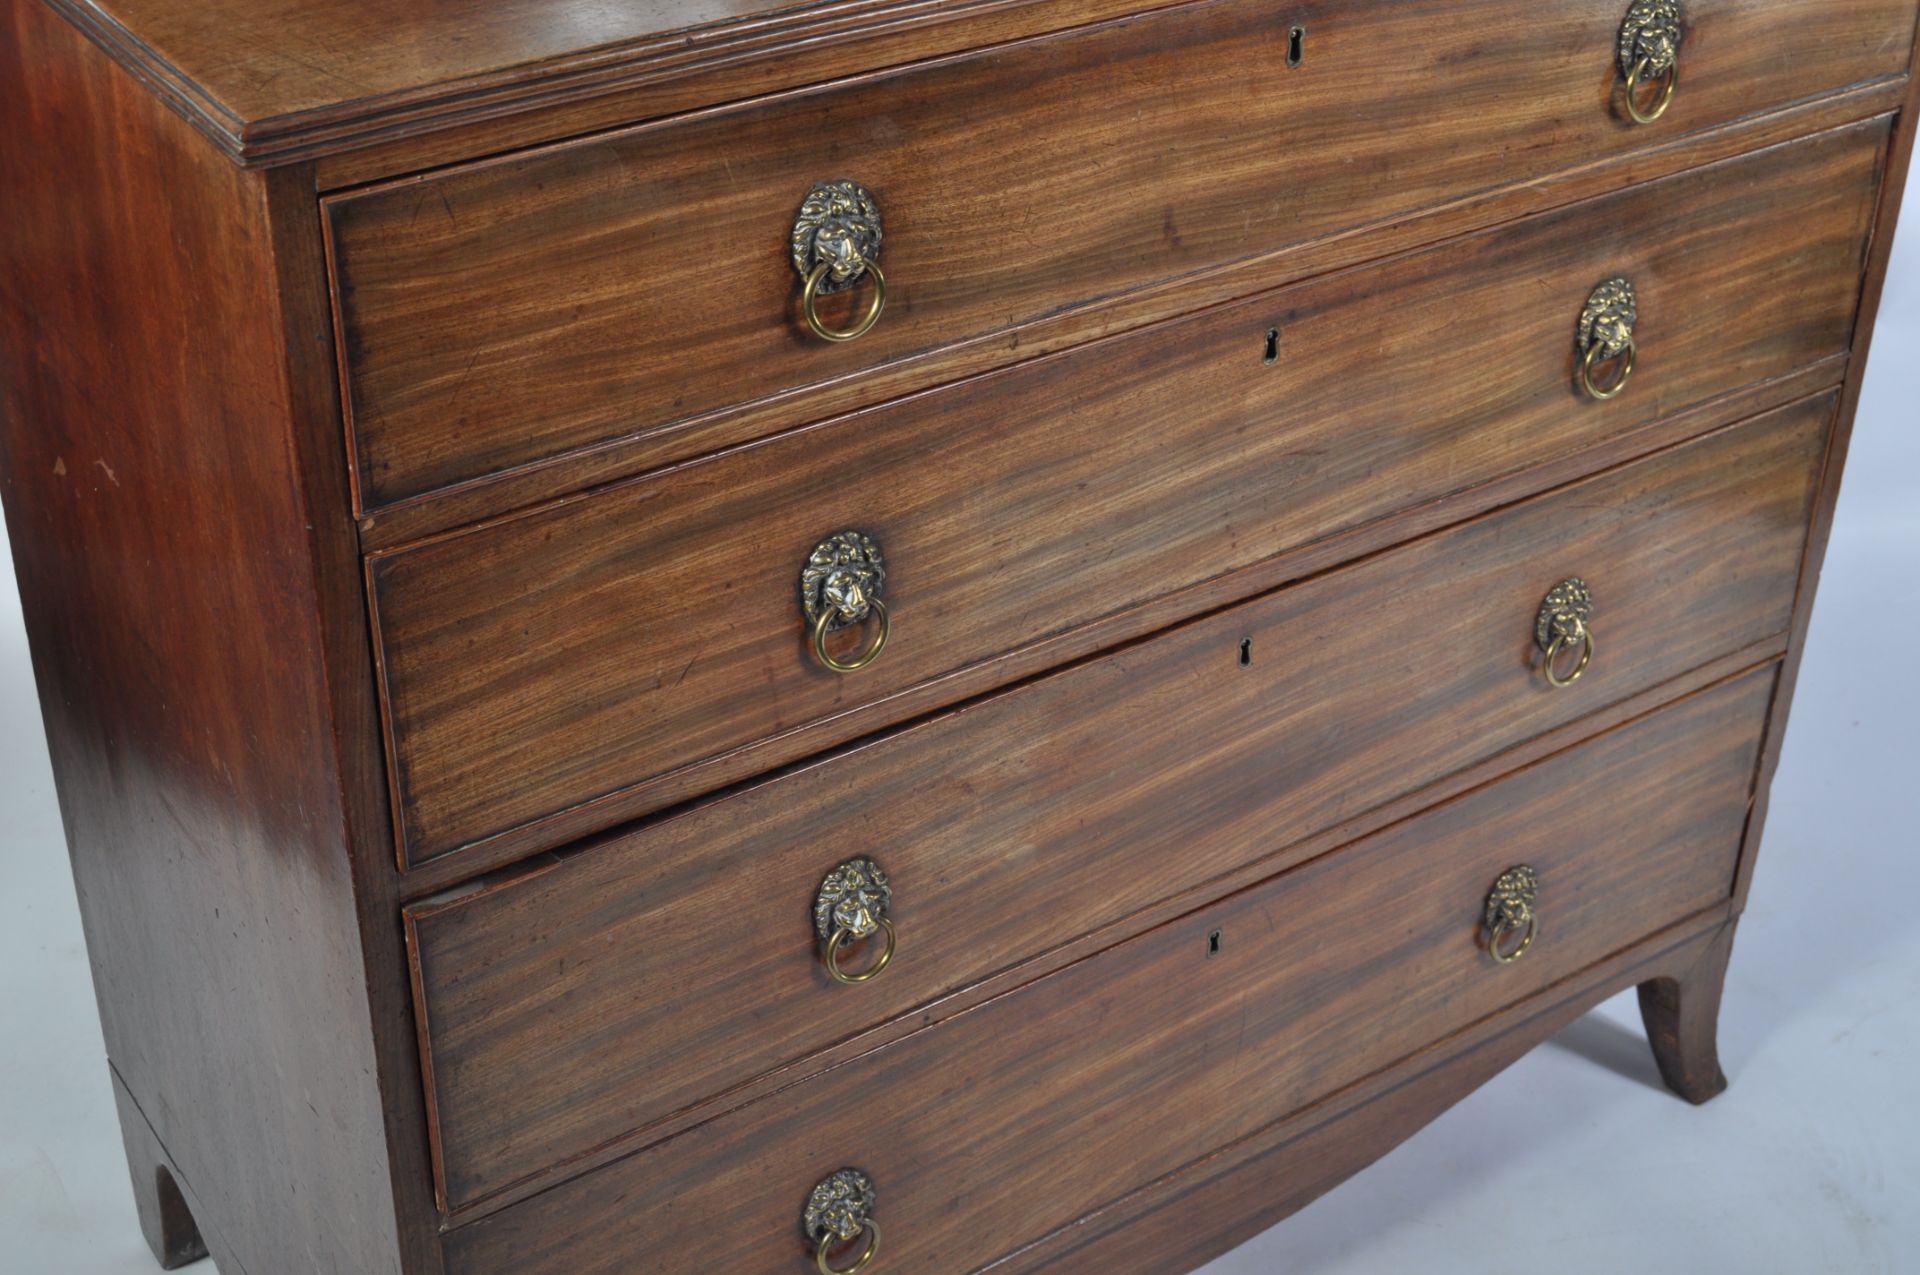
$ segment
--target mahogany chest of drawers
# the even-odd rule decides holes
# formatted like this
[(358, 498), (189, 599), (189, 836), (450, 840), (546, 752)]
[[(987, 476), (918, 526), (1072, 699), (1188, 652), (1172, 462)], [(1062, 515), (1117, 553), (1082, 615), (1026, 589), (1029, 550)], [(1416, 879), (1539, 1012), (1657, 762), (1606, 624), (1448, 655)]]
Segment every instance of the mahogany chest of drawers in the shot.
[(1722, 1089), (1714, 1027), (1837, 488), (1913, 134), (1916, 0), (879, 0), (311, 4), (310, 0), (4, 0), (0, 52), (0, 476), (142, 1225), (160, 1260), (260, 1275), (1188, 1270), (1334, 1187), (1604, 996), (1637, 985), (1661, 1074), (1695, 1103)]

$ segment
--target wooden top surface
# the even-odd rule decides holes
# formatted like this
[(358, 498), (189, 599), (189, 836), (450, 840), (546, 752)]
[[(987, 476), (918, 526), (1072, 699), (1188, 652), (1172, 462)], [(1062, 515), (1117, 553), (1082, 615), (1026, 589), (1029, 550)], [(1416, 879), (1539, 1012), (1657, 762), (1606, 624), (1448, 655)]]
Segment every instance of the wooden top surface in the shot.
[[(268, 0), (43, 0), (87, 33), (237, 160), (254, 164), (315, 158), (673, 81), (712, 71), (733, 80), (669, 94), (651, 106), (670, 113), (846, 74), (1179, 4), (1182, 0)], [(473, 149), (415, 157), (426, 166), (542, 139), (538, 136), (492, 136)], [(846, 46), (870, 43), (872, 53), (847, 53)]]
[(571, 92), (598, 91), (627, 77), (693, 62), (760, 54), (910, 24), (942, 21), (972, 11), (1024, 6), (1028, 0), (561, 0), (61, 0), (45, 1), (83, 29), (239, 159), (252, 160), (327, 150), (399, 119), (429, 127)]

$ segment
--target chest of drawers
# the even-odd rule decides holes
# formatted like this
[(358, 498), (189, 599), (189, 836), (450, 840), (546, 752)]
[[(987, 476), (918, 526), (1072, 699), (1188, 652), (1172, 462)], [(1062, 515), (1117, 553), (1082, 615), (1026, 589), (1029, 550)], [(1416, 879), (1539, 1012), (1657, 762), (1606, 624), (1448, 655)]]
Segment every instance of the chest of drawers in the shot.
[(4, 0), (0, 62), (0, 477), (142, 1226), (161, 1261), (263, 1275), (1188, 1270), (1328, 1191), (1603, 997), (1636, 985), (1662, 1075), (1691, 1102), (1721, 1090), (1713, 1034), (1850, 430), (1913, 134), (1915, 0), (1188, 0), (875, 0), (320, 6), (300, 0)]

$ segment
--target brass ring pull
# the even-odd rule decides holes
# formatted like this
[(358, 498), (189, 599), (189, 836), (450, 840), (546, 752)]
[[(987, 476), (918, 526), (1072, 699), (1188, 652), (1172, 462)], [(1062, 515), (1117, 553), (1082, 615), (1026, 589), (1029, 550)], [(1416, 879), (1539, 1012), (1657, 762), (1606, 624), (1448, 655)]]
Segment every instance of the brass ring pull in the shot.
[(834, 672), (843, 673), (857, 672), (871, 665), (880, 655), (887, 641), (890, 631), (889, 611), (879, 598), (871, 598), (868, 603), (869, 611), (876, 621), (876, 629), (871, 641), (862, 652), (849, 660), (843, 660), (833, 655), (826, 647), (826, 636), (837, 614), (831, 610), (823, 610), (813, 624), (810, 644), (813, 655), (820, 664)]
[[(1579, 382), (1586, 395), (1601, 403), (1617, 397), (1625, 390), (1637, 364), (1637, 342), (1635, 333), (1638, 317), (1637, 292), (1629, 279), (1617, 276), (1596, 287), (1583, 307), (1576, 333), (1576, 350), (1579, 357)], [(1603, 384), (1597, 375), (1602, 365), (1618, 362), (1618, 370), (1609, 382)]]
[(1659, 79), (1663, 87), (1651, 106), (1643, 107), (1640, 101), (1640, 90), (1647, 81), (1648, 73), (1652, 66), (1652, 58), (1640, 57), (1628, 73), (1625, 85), (1625, 105), (1630, 116), (1639, 125), (1650, 125), (1661, 119), (1671, 105), (1677, 91), (1678, 79), (1677, 63), (1670, 64)]
[(833, 268), (833, 262), (823, 261), (808, 274), (803, 293), (803, 313), (810, 330), (821, 339), (836, 343), (852, 341), (868, 332), (877, 322), (885, 306), (887, 293), (885, 276), (876, 262), (865, 260), (863, 272), (872, 278), (873, 286), (869, 303), (861, 318), (848, 329), (834, 329), (827, 326), (817, 313), (816, 300), (820, 286)]
[[(1595, 645), (1591, 631), (1583, 627), (1575, 640), (1556, 634), (1548, 645), (1543, 662), (1543, 673), (1549, 685), (1557, 689), (1568, 687), (1580, 679), (1590, 664), (1594, 654)], [(1574, 641), (1578, 641), (1581, 651), (1580, 658), (1571, 672), (1563, 676), (1557, 672), (1558, 658), (1563, 651), (1572, 645)]]
[[(1588, 585), (1578, 577), (1570, 577), (1554, 587), (1543, 601), (1537, 614), (1534, 634), (1536, 645), (1545, 655), (1542, 663), (1543, 677), (1553, 689), (1564, 689), (1579, 680), (1591, 664), (1596, 649), (1591, 624), (1594, 608), (1592, 593)], [(1577, 645), (1581, 656), (1571, 671), (1563, 674), (1559, 671), (1561, 654)]]
[[(1582, 362), (1581, 377), (1583, 390), (1595, 401), (1604, 402), (1618, 397), (1625, 389), (1634, 372), (1637, 360), (1637, 343), (1629, 334), (1623, 354), (1609, 357), (1605, 344), (1597, 342), (1589, 346)], [(1616, 356), (1619, 360), (1619, 370), (1609, 385), (1602, 385), (1596, 379), (1596, 370), (1605, 362), (1613, 361)]]
[(829, 974), (838, 982), (845, 985), (858, 985), (875, 979), (885, 970), (893, 958), (897, 944), (897, 932), (892, 922), (884, 916), (876, 917), (879, 930), (885, 934), (885, 944), (879, 956), (866, 970), (856, 974), (849, 974), (842, 969), (840, 962), (841, 953), (860, 941), (852, 929), (845, 927), (836, 928), (828, 941), (824, 958)]
[[(879, 544), (859, 531), (847, 530), (833, 534), (814, 548), (800, 574), (802, 608), (809, 625), (809, 646), (814, 659), (825, 668), (843, 674), (863, 670), (879, 657), (890, 634), (890, 613), (882, 597), (886, 582), (886, 571)], [(873, 637), (861, 653), (850, 659), (837, 658), (827, 649), (828, 634), (864, 623), (870, 617), (876, 622)]]
[(869, 1217), (861, 1230), (867, 1240), (861, 1252), (852, 1265), (842, 1268), (832, 1266), (830, 1255), (835, 1245), (834, 1238), (830, 1236), (821, 1240), (815, 1251), (815, 1262), (820, 1275), (855, 1275), (870, 1266), (877, 1256), (880, 1243), (880, 1230), (878, 1224)]
[[(1660, 120), (1674, 100), (1679, 78), (1678, 60), (1686, 29), (1680, 0), (1634, 0), (1619, 34), (1617, 54), (1619, 68), (1624, 78), (1624, 103), (1627, 114), (1638, 125), (1650, 125)], [(1659, 84), (1658, 91), (1651, 98), (1644, 96), (1648, 84)]]
[[(1483, 923), (1487, 935), (1486, 950), (1499, 965), (1510, 965), (1521, 959), (1533, 946), (1539, 930), (1537, 903), (1539, 883), (1537, 871), (1529, 865), (1519, 865), (1502, 874), (1496, 881), (1486, 900)], [(1516, 935), (1521, 936), (1518, 945), (1509, 947), (1508, 943)]]
[[(857, 339), (872, 329), (886, 305), (887, 283), (878, 261), (883, 236), (880, 211), (872, 193), (856, 182), (844, 179), (816, 183), (808, 192), (791, 233), (791, 260), (803, 281), (802, 312), (808, 328), (821, 340), (839, 344)], [(829, 326), (819, 317), (817, 297), (852, 289), (870, 274), (873, 286), (867, 308), (852, 326), (841, 330)]]
[[(815, 897), (813, 915), (815, 933), (822, 945), (822, 958), (832, 979), (844, 985), (858, 985), (875, 979), (891, 964), (897, 945), (897, 931), (887, 914), (892, 900), (891, 887), (885, 871), (872, 858), (860, 857), (842, 863), (827, 875)], [(884, 945), (878, 957), (863, 972), (849, 973), (841, 966), (841, 955), (876, 933), (884, 933)]]
[[(814, 1249), (815, 1266), (820, 1275), (854, 1275), (867, 1269), (878, 1255), (881, 1231), (873, 1216), (876, 1198), (873, 1181), (860, 1169), (844, 1168), (824, 1179), (812, 1189), (801, 1218), (803, 1231)], [(830, 1261), (834, 1250), (864, 1236), (865, 1242), (857, 1258), (848, 1266), (836, 1268)]]
[[(1489, 936), (1488, 951), (1495, 961), (1503, 965), (1513, 964), (1524, 956), (1533, 944), (1538, 932), (1538, 915), (1529, 915), (1523, 926), (1505, 922)], [(1508, 951), (1505, 947), (1506, 941), (1516, 932), (1523, 936), (1518, 946)]]

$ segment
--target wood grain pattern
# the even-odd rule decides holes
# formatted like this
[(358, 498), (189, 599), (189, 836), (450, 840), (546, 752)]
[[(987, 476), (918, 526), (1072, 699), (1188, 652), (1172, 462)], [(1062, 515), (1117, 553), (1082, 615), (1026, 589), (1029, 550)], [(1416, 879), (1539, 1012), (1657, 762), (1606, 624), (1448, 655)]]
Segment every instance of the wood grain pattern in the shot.
[[(1618, 991), (1650, 979), (1681, 977), (1699, 966), (1704, 955), (1726, 942), (1732, 927), (1721, 912), (1711, 912), (1653, 936), (1491, 1017), (1475, 1029), (1442, 1041), (1230, 1146), (1199, 1164), (1166, 1177), (984, 1268), (1000, 1275), (1043, 1270), (1052, 1275), (1157, 1275), (1196, 1268), (1286, 1218), (1386, 1153), (1546, 1039)], [(1495, 1156), (1484, 1167), (1497, 1171)]]
[[(874, 23), (821, 6), (822, 24), (795, 43), (778, 32), (766, 32), (782, 50), (776, 59), (745, 57), (743, 46), (762, 33), (724, 32), (720, 40), (684, 39), (664, 57), (641, 55), (637, 65), (538, 89), (537, 109), (507, 111), (483, 102), (452, 117), (427, 110), (374, 122), (372, 127), (309, 132), (303, 137), (254, 145), (256, 155), (312, 155), (320, 189), (331, 192), (669, 117), (710, 106), (811, 86), (880, 68), (924, 61), (1141, 12), (1152, 6), (1131, 0), (988, 0), (978, 5), (944, 0), (908, 13), (881, 14)], [(1817, 114), (1842, 99), (1891, 89), (1892, 102), (1900, 101), (1905, 81), (1897, 70), (1828, 95), (1794, 102), (1735, 122), (1735, 128), (1805, 111)], [(1280, 15), (1305, 24), (1323, 23), (1329, 0), (1298, 0)], [(1632, 153), (1635, 161), (1657, 163), (1663, 145)], [(1821, 124), (1788, 127), (1794, 136), (1816, 130)]]
[(281, 331), (292, 416), (289, 429), (307, 517), (303, 531), (309, 543), (333, 734), (309, 761), (325, 756), (338, 770), (345, 825), (342, 838), (352, 859), (359, 928), (358, 973), (368, 989), (372, 1046), (387, 1137), (389, 1187), (399, 1219), (398, 1262), (409, 1275), (437, 1275), (441, 1268), (426, 1141), (421, 1135), (425, 1120), (398, 903), (401, 881), (391, 870), (393, 841), (380, 707), (375, 684), (363, 560), (349, 508), (323, 250), (311, 227), (315, 193), (313, 170), (293, 165), (265, 173), (275, 281), (282, 302)]
[[(994, 42), (991, 36), (1050, 31), (1139, 9), (1141, 0), (857, 0), (797, 5), (787, 0), (668, 0), (620, 6), (562, 0), (497, 0), (484, 6), (420, 7), (370, 0), (343, 22), (340, 9), (292, 0), (215, 0), (187, 7), (160, 0), (48, 0), (214, 141), (243, 163), (271, 163), (336, 155), (489, 125), (510, 131), (546, 117), (568, 118), (609, 98), (630, 102), (634, 93), (721, 73), (759, 92), (811, 81), (782, 79), (784, 64), (810, 64), (824, 50), (870, 68)], [(474, 145), (469, 136), (459, 159), (509, 148)], [(417, 158), (394, 172), (433, 166)], [(622, 124), (648, 115), (630, 111), (616, 117)]]
[[(1308, 835), (1769, 634), (1785, 625), (1831, 400), (1818, 400), (1288, 590), (482, 889), (410, 908), (445, 1199), (455, 1207), (635, 1131), (685, 1105), (980, 979), (1060, 942), (1276, 852)], [(807, 916), (823, 875), (852, 854), (872, 854), (892, 877), (903, 948), (885, 977), (857, 990), (835, 987), (820, 968)], [(1572, 693), (1548, 693), (1533, 668), (1531, 618), (1547, 588), (1579, 570), (1602, 596), (1601, 660)]]
[[(1728, 898), (1773, 674), (1769, 668), (1558, 757), (921, 1033), (448, 1236), (448, 1270), (464, 1275), (544, 1269), (769, 1272), (793, 1271), (802, 1242), (795, 1214), (815, 1180), (843, 1164), (862, 1167), (878, 1185), (889, 1271), (949, 1272), (973, 1268), (1391, 1063), (1632, 943)], [(1496, 968), (1475, 938), (1490, 883), (1516, 863), (1531, 863), (1541, 875), (1541, 939), (1519, 965)], [(1599, 798), (1605, 810), (1574, 832), (1566, 817), (1573, 794)], [(1222, 948), (1209, 960), (1208, 936), (1217, 930)]]
[[(414, 864), (740, 749), (723, 780), (751, 773), (756, 742), (789, 732), (830, 744), (903, 715), (882, 707), (855, 725), (839, 715), (1381, 517), (1541, 464), (1845, 350), (1886, 127), (1875, 122), (1628, 192), (1544, 218), (932, 393), (372, 561), (404, 855)], [(881, 662), (851, 678), (825, 674), (807, 655), (795, 580), (812, 544), (845, 526), (872, 533), (886, 549), (895, 636)], [(1574, 388), (1572, 323), (1592, 286), (1619, 270), (1641, 289), (1639, 380), (1621, 401), (1594, 405)], [(527, 778), (503, 790), (499, 765)]]
[[(873, 1023), (813, 1053), (704, 1098), (637, 1132), (607, 1141), (586, 1154), (518, 1180), (513, 1185), (444, 1213), (444, 1225), (458, 1226), (502, 1210), (565, 1181), (627, 1156), (639, 1147), (666, 1140), (719, 1115), (891, 1043), (933, 1022), (947, 1019), (1310, 860), (1699, 691), (1779, 659), (1786, 645), (1784, 633), (1717, 659), (1627, 699), (1610, 702), (1579, 718), (1345, 819), (1275, 852), (1165, 898), (1104, 926), (1062, 938), (1025, 959), (922, 1004), (912, 1013)], [(512, 880), (513, 873), (473, 882), (477, 890), (496, 880)], [(416, 1073), (422, 1056), (415, 1050)]]
[(325, 610), (289, 374), (291, 325), (276, 263), (270, 182), (233, 166), (37, 0), (0, 3), (0, 203), (0, 469), (16, 570), (109, 1056), (126, 1093), (127, 1138), (160, 1246), (176, 1258), (191, 1250), (179, 1215), (152, 1191), (162, 1157), (213, 1256), (226, 1271), (378, 1275), (403, 1269), (371, 1015), (405, 1013), (405, 1002), (370, 990), (363, 954), (328, 669)]
[[(901, 360), (806, 392), (811, 419), (824, 419), (918, 391), (932, 380), (950, 383), (1253, 296), (1296, 281), (1354, 268), (1614, 192), (1639, 181), (1652, 181), (1895, 113), (1906, 97), (1907, 80), (1884, 80), (1700, 132), (1646, 149), (1437, 207), (1381, 227), (1355, 227), (1271, 254), (1191, 273), (1158, 285), (1142, 287), (1004, 331)], [(667, 432), (629, 436), (359, 515), (358, 530), (367, 553), (390, 550), (482, 520), (644, 474), (689, 456), (711, 454), (776, 432), (792, 419), (787, 400), (778, 398), (699, 419)]]
[[(889, 1269), (1164, 1273), (1202, 1259), (1348, 1175), (1594, 998), (1638, 982), (1662, 1072), (1689, 1099), (1717, 1093), (1716, 1000), (1759, 829), (1793, 684), (1912, 138), (1914, 0), (1692, 0), (1684, 87), (1668, 121), (1636, 131), (1619, 117), (1613, 5), (1485, 0), (1009, 0), (670, 0), (407, 6), (388, 0), (0, 0), (0, 474), (141, 1219), (158, 1257), (262, 1274), (690, 1268), (805, 1269), (794, 1213), (808, 1183), (850, 1158), (882, 1174)], [(514, 654), (510, 702), (475, 731), (553, 726), (545, 759), (472, 748), (447, 773), (481, 842), (396, 872), (365, 567), (516, 543), (507, 568), (460, 578), (461, 615), (415, 614), (451, 701), (462, 635)], [(716, 647), (742, 651), (791, 626), (793, 561), (828, 525), (869, 511), (927, 555), (895, 556), (909, 642), (865, 685), (739, 663), (710, 722), (680, 693), (721, 684), (660, 654), (715, 613), (747, 618)], [(872, 340), (829, 352), (795, 342), (782, 238), (805, 182), (844, 173), (882, 189), (896, 305)], [(894, 870), (904, 948), (885, 980), (855, 991), (824, 982), (804, 911), (823, 869), (864, 850)], [(1630, 396), (1602, 410), (1571, 399), (1567, 343), (1580, 292), (1617, 267), (1642, 280), (1644, 361)], [(1512, 849), (1549, 869), (1549, 937), (1518, 971), (1473, 966), (1478, 895)], [(1543, 588), (1572, 570), (1595, 577), (1601, 663), (1565, 696), (1538, 686), (1527, 624)], [(666, 718), (635, 711), (623, 650), (662, 675)], [(699, 601), (634, 622), (641, 579)], [(342, 360), (375, 399), (342, 431)], [(545, 519), (597, 544), (513, 541)], [(693, 758), (655, 765), (668, 716)], [(1281, 65), (1293, 25), (1308, 31), (1304, 66)], [(479, 878), (584, 832), (598, 839)]]
[[(334, 198), (328, 202), (361, 498), (368, 509), (620, 437), (642, 435), (802, 390), (1228, 261), (1241, 260), (1628, 152), (1786, 102), (1898, 71), (1914, 23), (1908, 0), (1695, 3), (1686, 89), (1659, 130), (1622, 123), (1612, 59), (1621, 13), (1576, 0), (1537, 5), (1517, 24), (1503, 0), (1346, 3), (1313, 15), (1306, 61), (1288, 67), (1288, 22), (1255, 0), (1209, 1)], [(887, 214), (891, 311), (871, 335), (841, 348), (806, 338), (794, 320), (798, 283), (782, 252), (793, 215), (810, 183), (848, 175), (874, 188)], [(799, 396), (783, 424), (809, 419)], [(1793, 38), (1815, 24), (1834, 39)]]
[[(986, 42), (989, 30), (1050, 30), (1140, 6), (1140, 0), (1075, 0), (1059, 3), (846, 0), (806, 6), (767, 0), (663, 0), (645, 5), (609, 6), (585, 0), (504, 0), (484, 6), (423, 7), (373, 0), (356, 5), (347, 23), (336, 8), (286, 0), (216, 0), (186, 7), (159, 0), (52, 0), (231, 154), (252, 163), (311, 157), (485, 123), (507, 124), (639, 95), (714, 71), (760, 89), (807, 81), (781, 79), (783, 67), (818, 53), (850, 50), (868, 66), (891, 65)], [(1309, 21), (1340, 11), (1330, 0), (1296, 0), (1293, 11)], [(947, 29), (964, 28), (959, 44)]]

